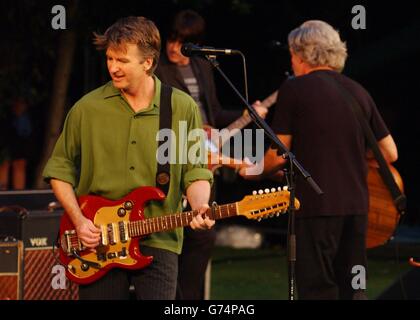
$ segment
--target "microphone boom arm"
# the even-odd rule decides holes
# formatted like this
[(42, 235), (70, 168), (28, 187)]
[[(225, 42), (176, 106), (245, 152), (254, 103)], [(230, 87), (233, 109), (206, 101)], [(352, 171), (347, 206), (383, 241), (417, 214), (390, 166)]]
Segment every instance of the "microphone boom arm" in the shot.
[(222, 70), (220, 69), (218, 61), (216, 59), (215, 55), (205, 55), (206, 58), (221, 75), (246, 106), (252, 120), (259, 128), (263, 130), (265, 135), (273, 142), (274, 146), (280, 154), (284, 154), (288, 158), (290, 162), (294, 164), (307, 183), (311, 186), (314, 191), (319, 195), (323, 194), (323, 192), (311, 176), (296, 159), (293, 153), (289, 151), (283, 143), (279, 140), (277, 136), (264, 120), (259, 116), (255, 110), (247, 101), (241, 94)]
[(181, 52), (184, 56), (189, 57), (195, 55), (199, 55), (204, 56), (208, 55), (212, 56), (221, 55), (228, 55), (241, 54), (240, 51), (232, 49), (220, 49), (212, 47), (204, 46), (200, 46), (190, 43), (184, 43), (181, 48)]

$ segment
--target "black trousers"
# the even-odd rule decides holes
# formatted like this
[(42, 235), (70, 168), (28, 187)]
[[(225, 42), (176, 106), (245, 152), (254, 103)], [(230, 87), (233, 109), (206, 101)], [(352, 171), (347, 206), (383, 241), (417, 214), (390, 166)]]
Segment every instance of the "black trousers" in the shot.
[[(178, 258), (178, 280), (176, 294), (176, 300), (200, 300), (204, 299), (205, 283), (205, 272), (208, 264), (211, 258), (216, 238), (216, 232), (215, 228), (208, 230), (193, 230), (189, 227), (184, 227), (184, 238), (182, 251)], [(215, 181), (211, 189), (210, 204), (216, 199), (216, 184), (219, 183), (219, 179), (217, 175), (215, 175)], [(185, 211), (191, 210), (189, 204), (185, 209)]]
[(364, 268), (367, 277), (367, 264), (365, 240), (367, 227), (367, 215), (352, 215), (348, 216), (333, 216), (296, 218), (296, 275), (298, 299), (362, 299), (366, 298), (360, 285), (360, 281), (354, 281), (354, 277), (363, 274), (354, 272)]
[(212, 254), (212, 250), (214, 246), (216, 236), (216, 232), (214, 228), (207, 230), (192, 230), (189, 226), (184, 229), (184, 238), (183, 249), (178, 261), (178, 282), (176, 298), (178, 300), (200, 300), (204, 298), (205, 271)]
[(134, 285), (137, 300), (174, 300), (176, 295), (176, 289), (178, 262), (178, 255), (172, 252), (161, 249), (143, 246), (139, 248), (143, 255), (152, 255), (154, 258), (152, 263), (145, 268), (139, 270), (131, 271), (123, 269), (115, 268), (109, 271), (105, 276), (91, 284), (79, 286), (79, 300), (128, 300), (130, 296), (129, 291), (130, 284)]

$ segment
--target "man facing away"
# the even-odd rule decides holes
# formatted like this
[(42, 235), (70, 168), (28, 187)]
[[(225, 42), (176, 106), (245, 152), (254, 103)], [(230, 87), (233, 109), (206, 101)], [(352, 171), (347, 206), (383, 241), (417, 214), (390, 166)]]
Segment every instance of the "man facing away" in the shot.
[[(368, 195), (367, 178), (368, 162), (373, 160), (372, 152), (368, 148), (364, 133), (343, 90), (354, 97), (371, 127), (384, 158), (390, 163), (397, 160), (397, 148), (372, 98), (361, 85), (341, 74), (347, 57), (347, 50), (337, 31), (324, 21), (312, 20), (291, 31), (288, 38), (292, 67), (296, 77), (285, 82), (280, 87), (272, 127), (278, 137), (295, 155), (297, 159), (319, 185), (324, 192), (322, 196), (317, 195), (300, 175), (296, 174), (296, 195), (302, 205), (296, 215), (296, 279), (299, 299), (361, 299), (365, 297), (363, 288), (352, 287), (353, 266), (367, 267), (365, 238), (367, 229)], [(285, 164), (285, 159), (277, 154), (277, 150), (271, 148), (266, 152), (264, 160), (264, 173), (259, 177), (247, 175), (245, 170), (241, 170), (241, 174), (247, 179), (275, 176)]]

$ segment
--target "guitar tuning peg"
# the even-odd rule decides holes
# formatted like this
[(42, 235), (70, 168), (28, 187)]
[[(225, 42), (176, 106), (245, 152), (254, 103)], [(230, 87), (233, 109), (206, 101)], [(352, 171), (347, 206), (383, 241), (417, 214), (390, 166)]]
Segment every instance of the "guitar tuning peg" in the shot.
[(258, 192), (259, 195), (260, 193), (260, 195), (264, 193), (264, 191), (260, 189)]
[(288, 190), (288, 186), (283, 186), (283, 190), (286, 191)]
[(274, 193), (276, 192), (276, 189), (275, 188), (271, 188), (271, 192)]
[(267, 188), (264, 190), (266, 194), (270, 193), (270, 190)]
[(257, 195), (257, 191), (253, 190), (255, 191), (252, 191), (252, 195)]

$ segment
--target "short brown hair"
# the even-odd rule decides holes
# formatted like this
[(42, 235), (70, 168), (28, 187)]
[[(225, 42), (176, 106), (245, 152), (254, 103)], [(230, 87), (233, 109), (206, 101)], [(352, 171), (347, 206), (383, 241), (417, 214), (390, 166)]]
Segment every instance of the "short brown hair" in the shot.
[(98, 50), (105, 50), (111, 47), (119, 47), (126, 44), (134, 44), (138, 46), (139, 50), (143, 56), (143, 58), (153, 58), (153, 65), (147, 72), (150, 76), (154, 71), (158, 63), (161, 47), (160, 33), (155, 24), (150, 20), (144, 17), (137, 17), (131, 16), (129, 17), (121, 18), (108, 28), (103, 35), (94, 32), (94, 38), (93, 42)]
[(200, 44), (203, 40), (205, 29), (205, 21), (203, 17), (196, 12), (192, 10), (182, 10), (177, 13), (174, 17), (172, 23), (168, 36), (168, 41), (178, 41), (182, 43), (189, 42)]

